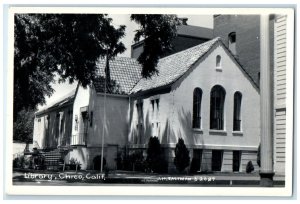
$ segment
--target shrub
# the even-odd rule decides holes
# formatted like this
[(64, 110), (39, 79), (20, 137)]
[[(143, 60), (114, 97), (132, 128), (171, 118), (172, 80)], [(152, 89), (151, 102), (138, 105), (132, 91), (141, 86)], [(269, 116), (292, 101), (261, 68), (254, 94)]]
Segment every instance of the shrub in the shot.
[(166, 172), (167, 168), (167, 163), (163, 158), (162, 152), (160, 144), (158, 137), (150, 137), (148, 144), (147, 154), (146, 163), (147, 168), (152, 172), (158, 173), (162, 173)]
[(77, 170), (80, 170), (81, 169), (81, 165), (79, 161), (77, 159), (71, 158), (69, 161), (70, 166), (70, 170), (76, 170), (76, 164), (77, 166)]
[(128, 156), (128, 161), (130, 165), (130, 169), (134, 171), (145, 171), (145, 169), (143, 153), (142, 151), (136, 151), (134, 152)]
[(184, 171), (186, 167), (188, 167), (190, 162), (189, 151), (186, 147), (185, 143), (184, 145), (184, 140), (181, 138), (179, 138), (175, 148), (175, 154), (174, 163), (176, 167), (176, 168), (179, 172), (183, 172)]
[(250, 172), (254, 171), (254, 167), (252, 163), (252, 161), (249, 161), (246, 166), (246, 173), (252, 173)]
[[(94, 170), (99, 170), (100, 172), (101, 166), (101, 155), (97, 155), (99, 156), (94, 157), (93, 162), (94, 166)], [(103, 158), (103, 167), (107, 166), (106, 165), (106, 160), (104, 156)]]
[(31, 163), (31, 159), (29, 157), (23, 156), (22, 156), (15, 158), (13, 161), (13, 168), (29, 168)]

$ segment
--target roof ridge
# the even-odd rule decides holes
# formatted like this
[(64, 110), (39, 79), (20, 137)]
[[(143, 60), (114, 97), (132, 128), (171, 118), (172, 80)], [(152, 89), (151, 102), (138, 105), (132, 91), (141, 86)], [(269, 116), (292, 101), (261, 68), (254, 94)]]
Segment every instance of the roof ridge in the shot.
[[(173, 54), (171, 55), (169, 55), (165, 57), (160, 59), (160, 60), (164, 59), (168, 59), (168, 58), (173, 56), (174, 57), (176, 55), (183, 54), (181, 53), (187, 52), (198, 47), (201, 47), (213, 42), (214, 43), (211, 45), (211, 46), (215, 43), (218, 41), (222, 40), (221, 39), (220, 37), (215, 37), (217, 38), (214, 38), (210, 40), (200, 44), (194, 46), (189, 48)], [(212, 41), (216, 41), (214, 42)]]

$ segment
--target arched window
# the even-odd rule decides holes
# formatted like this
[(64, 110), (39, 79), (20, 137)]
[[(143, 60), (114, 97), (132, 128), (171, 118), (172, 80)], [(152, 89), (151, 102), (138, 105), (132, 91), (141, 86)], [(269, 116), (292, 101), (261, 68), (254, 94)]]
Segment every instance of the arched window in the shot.
[(242, 94), (240, 92), (236, 92), (234, 95), (234, 105), (233, 122), (233, 130), (236, 131), (240, 131), (241, 129), (241, 108)]
[(231, 52), (235, 55), (236, 55), (236, 34), (237, 33), (233, 32), (229, 34), (228, 37), (228, 43), (229, 41), (228, 47)]
[(217, 85), (212, 88), (211, 92), (210, 111), (210, 129), (221, 130), (225, 129), (224, 128), (224, 109), (225, 93), (226, 95), (224, 88), (218, 85)]
[(219, 55), (217, 55), (216, 60), (216, 66), (217, 68), (221, 68), (221, 56)]
[(193, 98), (193, 128), (201, 128), (201, 106), (202, 94), (202, 90), (200, 88), (196, 88), (194, 89)]

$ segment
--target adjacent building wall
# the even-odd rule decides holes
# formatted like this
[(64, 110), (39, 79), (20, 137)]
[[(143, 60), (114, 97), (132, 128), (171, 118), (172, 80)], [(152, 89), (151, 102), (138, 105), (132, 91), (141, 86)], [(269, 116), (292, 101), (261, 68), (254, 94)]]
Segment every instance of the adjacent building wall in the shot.
[(275, 113), (274, 124), (274, 167), (275, 173), (285, 173), (285, 164), (286, 156), (285, 158), (286, 148), (286, 26), (287, 16), (276, 16), (275, 20), (274, 33), (274, 109)]
[(39, 115), (36, 115), (34, 122), (33, 144), (37, 143), (38, 147), (42, 149), (47, 148), (56, 148), (63, 145), (69, 145), (71, 136), (72, 124), (72, 115), (73, 103), (70, 103), (60, 107), (46, 111)]

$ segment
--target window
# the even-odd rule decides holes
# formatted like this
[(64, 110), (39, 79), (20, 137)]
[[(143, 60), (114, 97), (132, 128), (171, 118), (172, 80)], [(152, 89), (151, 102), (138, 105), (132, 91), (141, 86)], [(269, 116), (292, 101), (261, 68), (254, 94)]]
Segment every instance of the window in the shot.
[(136, 104), (138, 119), (138, 123), (142, 124), (143, 122), (143, 102), (142, 101), (138, 101)]
[(233, 122), (233, 130), (236, 131), (240, 131), (241, 129), (241, 106), (242, 94), (240, 92), (236, 92), (234, 95), (234, 105)]
[(236, 34), (237, 33), (233, 32), (229, 34), (228, 37), (228, 43), (229, 41), (228, 47), (231, 52), (235, 55), (236, 55)]
[(218, 85), (217, 85), (212, 88), (211, 92), (210, 111), (210, 129), (219, 130), (223, 130), (224, 128), (224, 106), (225, 96), (225, 92), (224, 88)]
[(193, 128), (201, 128), (201, 106), (202, 94), (202, 90), (200, 88), (196, 88), (194, 89), (193, 98), (193, 121), (192, 119), (193, 124)]
[(160, 126), (159, 121), (159, 98), (156, 98), (151, 100), (152, 108), (152, 117), (151, 132), (151, 136), (158, 136), (159, 134), (159, 130)]
[(135, 142), (137, 143), (141, 142), (143, 130), (143, 102), (142, 100), (138, 100), (136, 104), (137, 112), (137, 137)]
[(216, 68), (221, 68), (221, 56), (219, 55), (217, 55), (216, 60)]

